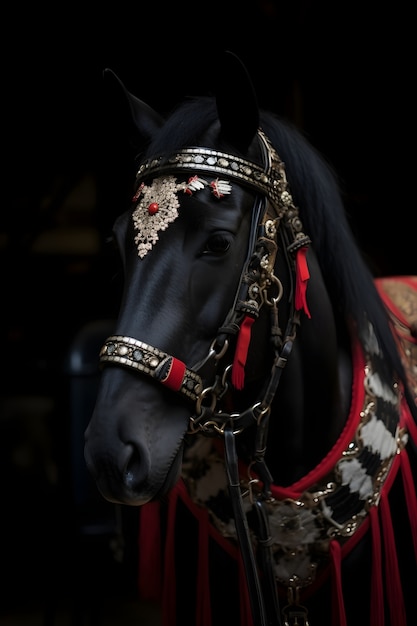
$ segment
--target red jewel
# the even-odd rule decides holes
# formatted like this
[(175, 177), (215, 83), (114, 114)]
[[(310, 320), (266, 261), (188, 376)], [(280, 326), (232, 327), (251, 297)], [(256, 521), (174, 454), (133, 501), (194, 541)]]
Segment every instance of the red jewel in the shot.
[(156, 214), (159, 208), (159, 207), (158, 203), (154, 202), (150, 204), (148, 208), (148, 212), (151, 216), (152, 215)]

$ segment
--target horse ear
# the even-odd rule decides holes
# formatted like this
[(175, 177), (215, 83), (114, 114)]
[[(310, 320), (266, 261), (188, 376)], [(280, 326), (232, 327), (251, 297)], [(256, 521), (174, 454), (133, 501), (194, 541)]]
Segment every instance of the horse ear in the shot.
[(222, 137), (245, 154), (256, 133), (259, 125), (259, 112), (258, 103), (254, 87), (246, 68), (240, 59), (233, 52), (225, 51), (220, 58), (219, 67), (216, 78), (216, 88), (215, 93), (218, 113), (221, 125)]
[(144, 144), (148, 143), (164, 122), (163, 118), (147, 104), (129, 92), (121, 81), (111, 69), (106, 68), (103, 72), (103, 76), (106, 92), (108, 104), (107, 113), (113, 117), (113, 126), (116, 132), (131, 144), (132, 148), (137, 151), (143, 148)]

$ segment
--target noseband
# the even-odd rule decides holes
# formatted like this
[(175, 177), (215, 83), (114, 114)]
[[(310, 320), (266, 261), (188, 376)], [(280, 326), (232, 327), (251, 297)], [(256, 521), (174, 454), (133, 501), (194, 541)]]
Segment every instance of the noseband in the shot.
[[(224, 436), (226, 462), (232, 506), (246, 573), (255, 626), (280, 625), (277, 595), (268, 540), (270, 536), (265, 504), (270, 496), (271, 476), (264, 461), (270, 410), (282, 373), (292, 349), (302, 310), (309, 315), (305, 297), (306, 284), (309, 276), (305, 255), (311, 240), (305, 234), (287, 182), (284, 165), (266, 135), (259, 128), (258, 135), (263, 155), (264, 167), (241, 158), (207, 148), (195, 147), (181, 150), (172, 155), (151, 158), (140, 166), (137, 175), (137, 199), (146, 180), (181, 173), (201, 173), (225, 177), (257, 193), (257, 199), (253, 209), (248, 251), (234, 302), (203, 360), (190, 367), (177, 358), (134, 338), (118, 335), (111, 336), (105, 342), (100, 354), (100, 365), (120, 365), (149, 376), (195, 404), (195, 413), (190, 418), (189, 433)], [(244, 367), (249, 346), (251, 327), (258, 317), (262, 307), (270, 308), (271, 330), (270, 335), (274, 353), (273, 365), (261, 397), (252, 405), (240, 413), (229, 413), (220, 405), (231, 383), (238, 391), (244, 387)], [(235, 436), (251, 425), (256, 425), (256, 438), (254, 448), (254, 466), (264, 485), (263, 493), (254, 503), (259, 529), (259, 543), (263, 548), (262, 559), (268, 597), (266, 605), (262, 594), (242, 501), (235, 443)], [(282, 282), (273, 274), (278, 246), (279, 234), (290, 275), (289, 314), (286, 329), (282, 332), (278, 319), (278, 304), (283, 294)], [(232, 342), (236, 338), (233, 363), (218, 373), (219, 365)], [(146, 224), (153, 242), (142, 244), (146, 238), (142, 236), (139, 256), (144, 256), (157, 240), (156, 229)], [(188, 188), (196, 189), (200, 179), (191, 177)], [(222, 189), (227, 189), (227, 182), (219, 181)], [(166, 218), (164, 229), (172, 218), (172, 214)], [(165, 196), (171, 194), (171, 186), (164, 191)], [(268, 605), (269, 619), (265, 616)]]

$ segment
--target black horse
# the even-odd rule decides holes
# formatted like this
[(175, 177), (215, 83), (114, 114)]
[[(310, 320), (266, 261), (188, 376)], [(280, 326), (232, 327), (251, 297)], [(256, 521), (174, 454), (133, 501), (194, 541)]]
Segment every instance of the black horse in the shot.
[(126, 120), (131, 120), (130, 140), (137, 147), (138, 165), (132, 205), (115, 223), (114, 232), (124, 269), (124, 291), (114, 334), (106, 340), (100, 356), (103, 372), (95, 410), (86, 432), (85, 459), (103, 497), (113, 502), (141, 506), (140, 583), (142, 593), (163, 598), (163, 626), (226, 624), (235, 625), (410, 626), (416, 622), (417, 503), (415, 481), (417, 430), (417, 278), (374, 279), (354, 241), (348, 225), (336, 179), (326, 163), (296, 130), (269, 112), (260, 111), (247, 71), (233, 54), (227, 53), (216, 79), (216, 95), (185, 100), (166, 120), (129, 92), (109, 69), (104, 74), (113, 95), (125, 106)]

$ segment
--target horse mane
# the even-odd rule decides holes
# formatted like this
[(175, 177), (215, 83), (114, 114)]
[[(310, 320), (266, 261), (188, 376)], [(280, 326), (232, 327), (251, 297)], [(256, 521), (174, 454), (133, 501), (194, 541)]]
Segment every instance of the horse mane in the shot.
[[(356, 242), (347, 219), (342, 193), (337, 176), (328, 162), (306, 139), (300, 130), (277, 115), (260, 109), (260, 125), (269, 138), (285, 164), (288, 180), (295, 203), (299, 208), (303, 224), (312, 241), (335, 312), (336, 319), (341, 317), (346, 322), (353, 323), (362, 342), (367, 338), (369, 322), (373, 327), (383, 356), (380, 369), (388, 382), (397, 374), (404, 386), (406, 398), (416, 422), (417, 412), (407, 380), (386, 309), (377, 291), (372, 274)], [(146, 150), (138, 159), (176, 151), (187, 146), (200, 146), (201, 137), (218, 119), (215, 97), (210, 96), (185, 99), (167, 118), (157, 135), (153, 137)]]
[(299, 209), (304, 228), (309, 235), (321, 269), (336, 314), (342, 315), (347, 322), (351, 321), (356, 327), (360, 340), (364, 342), (368, 332), (368, 324), (372, 325), (383, 356), (380, 363), (382, 375), (389, 381), (396, 375), (404, 385), (405, 395), (414, 419), (417, 420), (417, 411), (400, 356), (387, 311), (376, 289), (374, 277), (357, 244), (348, 222), (342, 194), (337, 176), (331, 166), (324, 158), (305, 138), (298, 129), (269, 112), (262, 111), (260, 119), (261, 126), (269, 137), (285, 164), (288, 179), (294, 200)]

